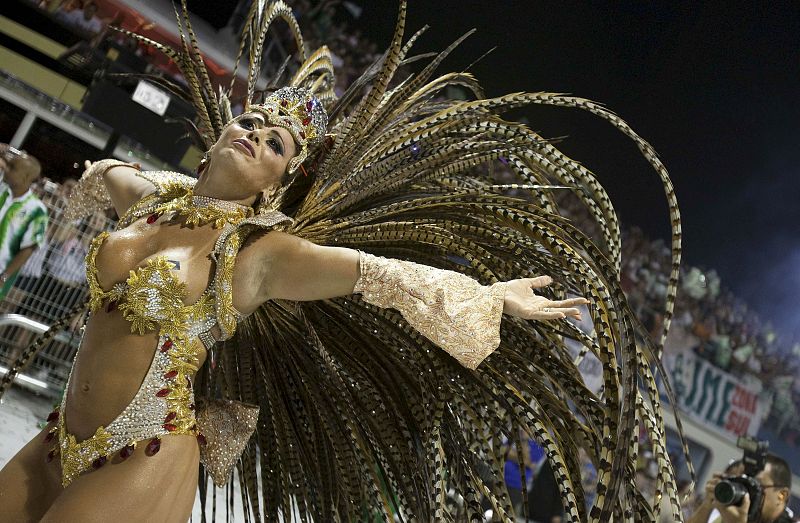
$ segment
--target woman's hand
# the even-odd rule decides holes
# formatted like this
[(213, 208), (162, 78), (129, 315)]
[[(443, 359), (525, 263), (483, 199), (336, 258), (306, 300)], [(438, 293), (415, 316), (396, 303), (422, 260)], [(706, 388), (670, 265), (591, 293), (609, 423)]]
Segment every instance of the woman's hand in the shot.
[(543, 320), (561, 319), (567, 317), (581, 319), (580, 310), (576, 306), (585, 305), (590, 302), (584, 298), (573, 298), (565, 300), (553, 301), (535, 294), (533, 289), (542, 288), (553, 282), (549, 276), (542, 276), (534, 278), (525, 278), (507, 281), (503, 313), (524, 319)]

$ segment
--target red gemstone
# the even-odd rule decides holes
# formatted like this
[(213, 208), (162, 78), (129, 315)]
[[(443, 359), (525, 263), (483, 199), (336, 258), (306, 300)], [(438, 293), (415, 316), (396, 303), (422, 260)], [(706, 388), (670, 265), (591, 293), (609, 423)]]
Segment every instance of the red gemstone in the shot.
[(98, 469), (102, 467), (106, 462), (108, 457), (104, 456), (100, 456), (92, 462), (92, 466), (94, 469)]
[(307, 117), (302, 121), (303, 125), (307, 125), (311, 122), (311, 118), (309, 117)]
[(164, 376), (165, 379), (171, 379), (178, 375), (178, 371), (176, 370), (172, 370), (165, 373)]
[(166, 352), (173, 346), (173, 342), (171, 340), (167, 339), (162, 345), (160, 350), (162, 351), (160, 352)]
[(51, 450), (47, 455), (46, 460), (47, 463), (51, 462), (53, 459), (56, 453), (56, 451), (55, 450)]
[(163, 397), (167, 396), (170, 392), (170, 389), (165, 388), (160, 390), (156, 393), (157, 398), (158, 397)]
[(160, 444), (161, 442), (159, 438), (154, 438), (147, 444), (146, 450), (146, 454), (151, 456), (159, 452), (160, 448)]
[(281, 100), (281, 106), (286, 107), (288, 103), (286, 100)]
[(159, 214), (158, 213), (154, 213), (150, 215), (149, 215), (146, 221), (149, 224), (153, 224), (159, 218)]
[(55, 436), (55, 432), (48, 432), (44, 440), (44, 443), (48, 443), (48, 442), (52, 441)]
[(165, 419), (164, 423), (168, 423), (170, 422), (176, 418), (177, 414), (176, 412), (169, 412), (165, 418)]
[(311, 112), (313, 108), (313, 105), (311, 101), (309, 99), (306, 104), (306, 110), (309, 112)]
[(59, 416), (59, 412), (58, 410), (54, 410), (49, 414), (47, 418), (47, 422), (52, 422), (58, 420)]
[(134, 450), (134, 446), (132, 445), (128, 445), (124, 447), (119, 451), (119, 456), (121, 460), (125, 460), (132, 455), (132, 454)]
[(207, 441), (204, 435), (202, 434), (197, 434), (196, 438), (197, 438), (199, 444), (205, 446), (207, 443)]
[(178, 427), (176, 425), (168, 423), (167, 423), (163, 425), (164, 428), (170, 432), (176, 431)]
[(302, 131), (300, 131), (299, 134), (301, 138), (301, 139), (305, 139), (306, 136), (304, 132)]

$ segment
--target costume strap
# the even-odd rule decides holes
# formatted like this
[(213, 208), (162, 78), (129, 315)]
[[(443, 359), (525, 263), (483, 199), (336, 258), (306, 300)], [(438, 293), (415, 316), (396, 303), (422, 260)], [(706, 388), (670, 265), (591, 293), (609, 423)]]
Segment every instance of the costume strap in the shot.
[(216, 262), (215, 291), (217, 296), (216, 305), (217, 322), (221, 332), (220, 340), (226, 340), (232, 337), (236, 330), (236, 326), (243, 318), (240, 312), (236, 310), (233, 304), (233, 289), (232, 282), (236, 256), (248, 235), (258, 229), (277, 229), (292, 222), (291, 218), (278, 211), (269, 211), (244, 220), (235, 226), (231, 225), (226, 226), (216, 243), (213, 255)]

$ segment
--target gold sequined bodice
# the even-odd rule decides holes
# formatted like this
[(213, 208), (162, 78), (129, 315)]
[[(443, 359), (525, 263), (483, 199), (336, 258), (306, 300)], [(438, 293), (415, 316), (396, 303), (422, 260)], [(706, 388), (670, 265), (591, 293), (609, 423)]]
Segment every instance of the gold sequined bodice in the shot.
[(212, 284), (205, 290), (195, 303), (188, 305), (183, 304), (186, 297), (186, 284), (180, 281), (173, 272), (173, 263), (163, 256), (148, 259), (145, 266), (130, 271), (129, 277), (123, 282), (116, 283), (108, 290), (103, 289), (99, 282), (96, 260), (97, 252), (110, 233), (104, 231), (92, 241), (86, 257), (86, 270), (90, 296), (89, 308), (94, 313), (105, 303), (109, 303), (109, 308), (119, 308), (125, 318), (131, 322), (131, 331), (140, 334), (156, 329), (162, 332), (168, 332), (176, 336), (195, 336), (210, 329), (214, 323), (214, 293)]

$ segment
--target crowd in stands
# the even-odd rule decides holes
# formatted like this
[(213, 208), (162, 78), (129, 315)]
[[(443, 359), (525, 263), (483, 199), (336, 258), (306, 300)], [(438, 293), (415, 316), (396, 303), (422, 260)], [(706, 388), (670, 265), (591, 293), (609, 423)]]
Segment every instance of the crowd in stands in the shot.
[[(778, 439), (789, 448), (797, 449), (800, 445), (800, 345), (780, 336), (775, 328), (725, 286), (716, 272), (691, 265), (684, 258), (670, 331), (664, 346), (666, 356), (689, 350), (715, 366), (735, 376), (741, 383), (758, 382), (770, 400), (770, 407), (761, 422), (760, 438)], [(622, 260), (620, 282), (631, 306), (656, 340), (661, 337), (664, 310), (671, 260), (670, 246), (662, 239), (651, 239), (639, 228), (622, 226)], [(568, 193), (557, 199), (561, 212), (570, 218), (575, 225), (596, 241), (600, 239), (598, 229), (586, 210)], [(656, 474), (652, 453), (647, 440), (641, 440), (638, 477), (640, 484), (655, 486)], [(674, 464), (683, 462), (682, 449), (677, 445), (668, 450)], [(685, 474), (679, 474), (678, 489), (684, 491), (689, 485)], [(684, 503), (684, 514), (690, 514), (695, 505), (693, 501)], [(698, 501), (703, 492), (696, 489), (694, 500)], [(663, 520), (670, 521), (669, 515), (665, 514)]]
[[(687, 349), (743, 381), (758, 380), (772, 399), (771, 408), (764, 422), (777, 435), (795, 446), (800, 444), (800, 345), (781, 336), (775, 328), (725, 286), (714, 269), (708, 270), (688, 264), (684, 258), (669, 336), (664, 345), (665, 354), (669, 355)], [(648, 238), (640, 228), (622, 226), (622, 261), (620, 282), (630, 304), (651, 333), (653, 339), (658, 340), (663, 326), (663, 316), (671, 259), (670, 247), (664, 240)], [(598, 239), (598, 230), (583, 207), (572, 197), (559, 198), (559, 207), (578, 227), (594, 239)]]
[[(800, 427), (797, 423), (800, 400), (800, 381), (798, 375), (800, 360), (796, 347), (787, 347), (787, 341), (779, 336), (773, 326), (763, 321), (755, 311), (722, 285), (716, 272), (684, 264), (673, 319), (665, 348), (666, 354), (688, 348), (715, 365), (745, 381), (757, 379), (772, 396), (772, 406), (766, 421), (780, 437), (799, 443)], [(626, 229), (623, 241), (622, 285), (629, 299), (656, 337), (661, 330), (663, 318), (662, 313), (670, 260), (670, 248), (661, 240), (651, 241), (638, 228)]]

